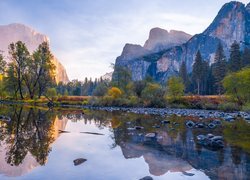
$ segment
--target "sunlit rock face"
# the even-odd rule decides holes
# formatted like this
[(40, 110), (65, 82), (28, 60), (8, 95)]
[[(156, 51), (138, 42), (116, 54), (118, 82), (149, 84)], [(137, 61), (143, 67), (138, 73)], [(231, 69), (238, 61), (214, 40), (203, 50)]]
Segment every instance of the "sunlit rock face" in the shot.
[[(150, 74), (156, 81), (164, 83), (169, 77), (178, 73), (180, 65), (183, 61), (186, 62), (188, 72), (191, 72), (195, 57), (198, 50), (200, 50), (202, 57), (211, 64), (214, 63), (214, 56), (219, 42), (222, 43), (227, 59), (229, 57), (230, 47), (234, 41), (241, 43), (241, 47), (244, 48), (242, 42), (250, 43), (250, 3), (246, 6), (242, 3), (234, 1), (225, 4), (218, 13), (214, 20), (203, 33), (197, 34), (192, 37), (184, 32), (174, 31), (168, 31), (157, 28), (152, 29), (150, 33), (149, 38), (145, 43), (144, 48), (152, 52), (151, 53), (142, 57), (140, 65), (144, 65), (143, 61), (148, 63), (147, 68), (143, 67), (133, 66), (133, 60), (127, 61), (123, 61), (123, 66), (127, 66), (131, 72), (132, 72), (136, 69), (143, 69), (140, 75), (143, 78), (142, 74)], [(138, 73), (134, 74), (132, 73), (132, 79), (138, 79)], [(121, 64), (121, 61), (116, 61), (116, 65)], [(175, 73), (167, 73), (170, 71)]]
[[(27, 47), (30, 52), (31, 53), (37, 49), (39, 45), (43, 42), (49, 42), (49, 38), (47, 36), (37, 32), (31, 28), (22, 24), (18, 24), (14, 23), (16, 24), (2, 25), (0, 27), (0, 49), (2, 52), (7, 61), (9, 61), (8, 48), (9, 44), (14, 42), (21, 41), (25, 43)], [(58, 82), (63, 81), (61, 82), (67, 83), (69, 80), (65, 69), (55, 56), (54, 55), (53, 61), (56, 67), (56, 81)]]
[(144, 47), (146, 49), (156, 52), (175, 46), (180, 45), (188, 41), (191, 37), (192, 36), (182, 31), (170, 30), (170, 32), (169, 32), (166, 30), (159, 28), (154, 28), (150, 30), (150, 31), (148, 40), (145, 42)]

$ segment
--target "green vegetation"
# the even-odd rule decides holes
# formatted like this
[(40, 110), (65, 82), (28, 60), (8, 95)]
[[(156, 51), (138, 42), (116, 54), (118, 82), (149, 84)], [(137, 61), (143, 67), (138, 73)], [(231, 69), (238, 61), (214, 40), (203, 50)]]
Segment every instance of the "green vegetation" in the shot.
[[(167, 107), (188, 108), (211, 109), (219, 109), (224, 111), (243, 110), (249, 111), (250, 97), (250, 68), (246, 67), (250, 65), (250, 50), (246, 48), (241, 52), (238, 45), (235, 41), (232, 45), (230, 53), (230, 58), (227, 63), (224, 53), (223, 47), (220, 42), (215, 55), (214, 62), (211, 66), (203, 58), (198, 49), (193, 66), (193, 70), (190, 74), (187, 70), (187, 65), (185, 61), (181, 62), (179, 75), (170, 78), (165, 82), (158, 83), (148, 74), (144, 80), (138, 81), (133, 81), (131, 73), (126, 66), (121, 67), (117, 67), (111, 82), (102, 78), (93, 80), (85, 78), (83, 82), (82, 81), (74, 80), (66, 84), (60, 82), (56, 85), (55, 78), (55, 67), (52, 61), (53, 58), (47, 43), (42, 43), (34, 53), (30, 54), (25, 44), (20, 41), (9, 45), (9, 55), (12, 59), (8, 65), (0, 54), (0, 99), (14, 100), (32, 105), (46, 105), (49, 101), (53, 101), (55, 106), (66, 105), (77, 105), (109, 106), (144, 107)], [(200, 96), (198, 95), (217, 95), (215, 96)]]
[(2, 78), (1, 83), (2, 91), (5, 91), (11, 97), (17, 99), (22, 99), (28, 98), (33, 99), (36, 97), (40, 98), (43, 94), (44, 95), (47, 89), (55, 84), (55, 74), (54, 76), (55, 67), (52, 61), (52, 55), (50, 52), (48, 43), (45, 42), (39, 45), (38, 49), (37, 49), (31, 56), (26, 46), (23, 42), (19, 41), (18, 42), (9, 44), (9, 53), (11, 61), (6, 68), (5, 60), (4, 62), (1, 54), (0, 59), (0, 63), (1, 67), (0, 72), (4, 78)]
[(250, 133), (249, 135), (250, 129), (250, 124), (243, 120), (239, 120), (236, 122), (231, 123), (227, 123), (223, 124), (225, 125), (223, 132), (225, 138), (228, 143), (235, 146), (240, 147), (247, 152), (250, 153)]
[(248, 102), (250, 102), (250, 68), (245, 68), (240, 71), (227, 75), (223, 81), (223, 84), (226, 90), (226, 93), (232, 97), (234, 101), (235, 101), (240, 105), (242, 105)]
[(168, 80), (167, 85), (167, 90), (165, 94), (166, 94), (165, 96), (168, 102), (173, 103), (174, 103), (179, 100), (180, 100), (183, 95), (184, 95), (184, 91), (185, 87), (181, 78), (179, 77), (172, 77)]

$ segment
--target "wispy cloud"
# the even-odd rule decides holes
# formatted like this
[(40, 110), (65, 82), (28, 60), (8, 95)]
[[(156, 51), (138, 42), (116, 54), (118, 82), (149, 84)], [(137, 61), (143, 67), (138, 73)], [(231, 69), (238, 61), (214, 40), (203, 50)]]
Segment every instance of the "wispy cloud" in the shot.
[[(113, 0), (108, 1), (106, 0), (73, 0), (38, 0), (34, 1), (30, 0), (8, 0), (0, 2), (0, 22), (6, 24), (16, 22), (24, 23), (49, 36), (51, 40), (51, 46), (54, 53), (67, 69), (70, 79), (84, 79), (84, 77), (99, 77), (107, 72), (111, 71), (110, 64), (115, 61), (116, 57), (120, 55), (123, 47), (125, 43), (133, 43), (143, 45), (147, 38), (151, 28), (156, 27), (164, 28), (168, 30), (172, 29), (181, 30), (191, 34), (200, 33), (206, 28), (216, 15), (221, 6), (228, 1), (224, 0), (219, 0), (201, 1), (197, 0), (187, 1), (165, 0), (124, 0), (119, 1)], [(241, 2), (247, 3), (246, 0)]]

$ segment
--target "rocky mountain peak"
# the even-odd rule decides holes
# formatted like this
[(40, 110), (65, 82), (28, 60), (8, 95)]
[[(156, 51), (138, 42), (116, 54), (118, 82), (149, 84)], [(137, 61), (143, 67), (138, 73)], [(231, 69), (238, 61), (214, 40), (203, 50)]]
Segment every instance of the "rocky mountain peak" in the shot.
[(150, 52), (141, 46), (139, 45), (131, 44), (127, 44), (124, 46), (121, 56), (119, 57), (123, 59), (127, 59), (129, 60), (143, 56), (146, 54), (150, 53)]
[(235, 40), (239, 42), (243, 40), (244, 40), (245, 20), (245, 6), (243, 3), (235, 1), (231, 1), (233, 2), (226, 3), (220, 10), (214, 20), (211, 24), (202, 34), (206, 35), (219, 38), (220, 40), (224, 42), (225, 45), (231, 45)]
[(145, 42), (144, 47), (144, 48), (155, 52), (172, 47), (178, 45), (182, 44), (188, 41), (191, 37), (191, 35), (181, 31), (172, 30), (171, 29), (169, 33), (168, 31), (157, 27), (150, 30), (149, 37), (147, 41)]

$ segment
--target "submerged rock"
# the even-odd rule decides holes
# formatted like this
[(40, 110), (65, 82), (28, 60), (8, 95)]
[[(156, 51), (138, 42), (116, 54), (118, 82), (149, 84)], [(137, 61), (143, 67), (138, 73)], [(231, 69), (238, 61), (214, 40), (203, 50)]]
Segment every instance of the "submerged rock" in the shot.
[(77, 158), (79, 159), (75, 159), (73, 162), (75, 166), (77, 166), (85, 162), (86, 161), (88, 160), (83, 158)]

